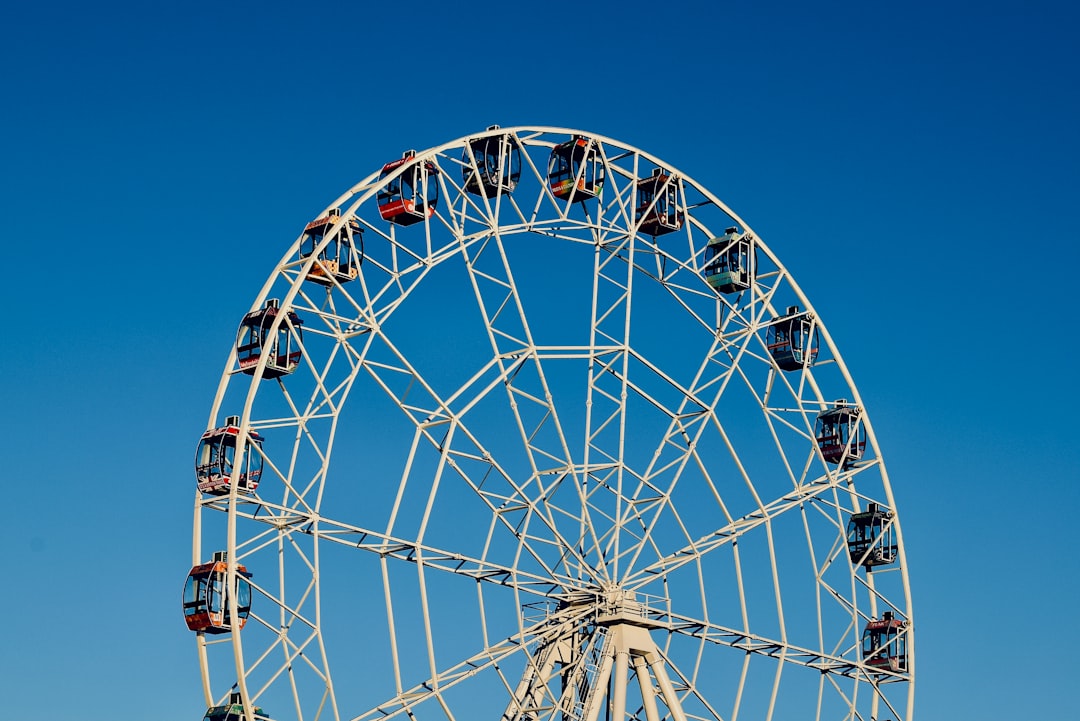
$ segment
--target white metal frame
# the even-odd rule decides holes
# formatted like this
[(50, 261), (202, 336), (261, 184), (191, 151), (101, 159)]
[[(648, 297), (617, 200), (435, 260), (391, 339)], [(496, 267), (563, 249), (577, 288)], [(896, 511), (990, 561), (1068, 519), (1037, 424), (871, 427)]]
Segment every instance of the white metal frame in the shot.
[[(257, 493), (196, 497), (192, 562), (226, 549), (232, 585), (240, 562), (252, 573), (253, 615), (242, 632), (197, 638), (206, 703), (213, 706), (238, 689), (251, 719), (258, 704), (276, 719), (439, 719), (469, 721), (657, 721), (764, 719), (911, 719), (914, 694), (913, 613), (898, 513), (891, 519), (899, 547), (899, 562), (868, 572), (847, 559), (846, 518), (872, 502), (897, 510), (868, 413), (860, 414), (869, 439), (863, 460), (846, 469), (825, 463), (814, 444), (814, 418), (840, 396), (861, 407), (859, 394), (819, 315), (779, 259), (739, 216), (688, 176), (643, 151), (604, 137), (565, 128), (490, 128), (415, 155), (439, 168), (440, 205), (428, 221), (404, 228), (382, 221), (375, 204), (382, 182), (375, 171), (329, 205), (342, 213), (323, 245), (353, 216), (365, 227), (365, 256), (357, 280), (325, 286), (305, 280), (318, 254), (303, 259), (296, 239), (250, 306), (274, 297), (304, 320), (303, 362), (294, 374), (270, 381), (240, 373), (232, 352), (213, 401), (208, 427), (228, 415), (242, 416), (237, 452), (262, 452), (266, 466)], [(577, 133), (594, 139), (607, 171), (600, 198), (574, 204), (553, 197), (545, 180), (549, 150)], [(505, 133), (522, 151), (522, 176), (512, 193), (485, 197), (465, 192), (462, 171), (469, 140)], [(749, 291), (719, 296), (701, 277), (707, 243), (733, 225), (754, 236), (758, 275)], [(815, 367), (784, 373), (772, 363), (764, 343), (766, 327), (793, 302), (812, 312), (822, 351)], [(677, 182), (682, 229), (654, 238), (637, 232), (634, 185), (658, 166)], [(907, 621), (908, 670), (900, 675), (872, 670), (858, 655), (864, 624), (886, 610)], [(249, 428), (266, 437), (261, 449), (243, 446)]]

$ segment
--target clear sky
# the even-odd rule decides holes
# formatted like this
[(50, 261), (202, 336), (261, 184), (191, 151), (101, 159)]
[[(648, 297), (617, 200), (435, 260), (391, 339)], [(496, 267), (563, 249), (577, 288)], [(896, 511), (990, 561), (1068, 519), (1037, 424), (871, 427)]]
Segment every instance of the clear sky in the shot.
[(919, 632), (919, 718), (1071, 718), (1079, 639), (1073, 615), (1080, 601), (1073, 512), (1080, 500), (1076, 326), (1077, 206), (1080, 195), (1080, 55), (1074, 35), (1080, 13), (1067, 2), (760, 3), (641, 2), (543, 5), (427, 3), (18, 3), (1, 12), (0, 216), (5, 324), (0, 397), (5, 413), (0, 480), (9, 495), (2, 539), (4, 653), (0, 655), (0, 717), (90, 721), (121, 718), (198, 719), (203, 711), (194, 644), (182, 621), (178, 594), (191, 557), (192, 456), (239, 319), (299, 227), (347, 188), (407, 148), (427, 148), (494, 124), (581, 127), (637, 146), (688, 172), (748, 221), (778, 253), (823, 315), (871, 412), (903, 518)]

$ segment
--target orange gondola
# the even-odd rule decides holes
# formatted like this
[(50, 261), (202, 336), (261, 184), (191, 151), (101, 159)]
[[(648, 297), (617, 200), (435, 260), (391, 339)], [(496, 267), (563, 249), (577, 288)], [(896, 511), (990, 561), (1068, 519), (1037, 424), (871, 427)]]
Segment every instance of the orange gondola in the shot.
[(227, 558), (225, 552), (215, 552), (211, 561), (192, 568), (188, 575), (183, 592), (183, 610), (186, 624), (191, 631), (210, 634), (220, 634), (229, 632), (233, 629), (232, 598), (234, 592), (237, 606), (235, 620), (236, 628), (242, 629), (250, 613), (251, 607), (251, 587), (247, 580), (251, 575), (244, 566), (236, 564), (236, 586), (234, 591), (228, 587)]
[(306, 259), (312, 256), (329, 233), (332, 237), (318, 254), (316, 262), (311, 267), (306, 279), (324, 285), (333, 285), (334, 281), (343, 283), (356, 279), (363, 259), (363, 229), (354, 216), (342, 222), (339, 208), (331, 208), (327, 214), (307, 224), (300, 246), (300, 259)]

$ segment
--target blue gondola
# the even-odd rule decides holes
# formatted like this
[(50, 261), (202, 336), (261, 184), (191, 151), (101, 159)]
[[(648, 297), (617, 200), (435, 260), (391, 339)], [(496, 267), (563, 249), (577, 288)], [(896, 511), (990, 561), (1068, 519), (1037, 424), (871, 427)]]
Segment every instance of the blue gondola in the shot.
[[(228, 703), (220, 706), (209, 707), (202, 721), (245, 721), (242, 697), (239, 692), (232, 692), (230, 696)], [(266, 711), (260, 707), (253, 705), (253, 711), (257, 721), (271, 721)]]
[(880, 507), (875, 503), (869, 503), (866, 511), (851, 515), (847, 528), (847, 543), (850, 559), (853, 564), (859, 564), (870, 570), (875, 566), (891, 564), (897, 559), (898, 547), (892, 524), (893, 512)]
[(605, 168), (596, 143), (585, 136), (575, 135), (572, 139), (553, 148), (549, 158), (547, 175), (549, 188), (555, 197), (573, 202), (582, 202), (599, 196), (605, 180)]
[(404, 153), (402, 159), (385, 164), (379, 176), (380, 183), (403, 166), (407, 166), (400, 175), (386, 183), (377, 193), (377, 204), (382, 218), (392, 223), (405, 226), (420, 222), (433, 215), (438, 203), (439, 191), (437, 178), (438, 170), (431, 161), (419, 162), (415, 161), (415, 151), (409, 150)]
[[(326, 246), (318, 253), (317, 262), (313, 264), (306, 279), (324, 285), (333, 285), (334, 281), (344, 283), (353, 280), (357, 277), (363, 258), (363, 229), (353, 216), (342, 222), (339, 208), (331, 208), (326, 215), (308, 223), (301, 242), (300, 253), (301, 259), (306, 259), (315, 254), (315, 250), (328, 234), (333, 234)], [(339, 221), (341, 223), (335, 233), (333, 228)]]
[[(511, 135), (494, 135), (474, 139), (468, 142), (462, 157), (462, 173), (465, 191), (490, 198), (495, 197), (499, 192), (511, 193), (518, 183), (521, 173), (521, 150)], [(487, 128), (490, 131), (498, 129), (498, 125)]]
[[(196, 452), (195, 467), (198, 491), (221, 496), (229, 492), (231, 475), (237, 464), (236, 455), (237, 440), (240, 433), (238, 416), (228, 416), (224, 426), (206, 431), (200, 439)], [(263, 455), (259, 452), (264, 438), (254, 431), (248, 431), (246, 449), (240, 461), (237, 487), (239, 492), (254, 492), (258, 486), (263, 468)]]
[(766, 344), (770, 354), (780, 369), (788, 371), (797, 370), (814, 365), (819, 352), (819, 340), (813, 328), (813, 314), (800, 311), (798, 305), (787, 308), (787, 314), (769, 325), (766, 335)]
[(683, 214), (678, 207), (679, 188), (675, 178), (665, 173), (659, 168), (655, 168), (651, 177), (637, 181), (637, 200), (635, 218), (639, 225), (640, 231), (654, 237), (679, 230), (683, 223)]
[(723, 236), (711, 238), (706, 246), (705, 263), (702, 273), (706, 280), (717, 292), (727, 294), (747, 290), (753, 284), (756, 270), (756, 259), (752, 236), (748, 233), (739, 233), (737, 227), (728, 227)]
[(844, 399), (838, 399), (832, 408), (821, 412), (817, 417), (815, 432), (817, 443), (822, 455), (827, 462), (847, 468), (860, 460), (865, 449), (866, 441), (865, 430), (860, 420), (861, 410), (857, 407), (848, 405)]
[[(191, 631), (210, 634), (221, 634), (231, 632), (233, 624), (231, 592), (228, 587), (227, 556), (225, 552), (215, 552), (211, 561), (192, 568), (186, 580), (183, 595), (183, 610), (186, 624)], [(236, 598), (237, 608), (236, 625), (238, 629), (243, 629), (251, 609), (251, 586), (247, 579), (252, 576), (244, 566), (237, 564)]]
[(287, 312), (274, 333), (273, 324), (281, 313), (277, 299), (268, 299), (264, 308), (248, 313), (242, 320), (237, 339), (237, 361), (241, 371), (252, 376), (263, 354), (268, 355), (262, 379), (271, 379), (292, 373), (299, 365), (302, 355), (302, 322), (294, 312)]
[(870, 620), (863, 631), (861, 649), (864, 664), (875, 671), (904, 673), (908, 670), (907, 659), (907, 622), (896, 618), (891, 611), (885, 611), (881, 620)]

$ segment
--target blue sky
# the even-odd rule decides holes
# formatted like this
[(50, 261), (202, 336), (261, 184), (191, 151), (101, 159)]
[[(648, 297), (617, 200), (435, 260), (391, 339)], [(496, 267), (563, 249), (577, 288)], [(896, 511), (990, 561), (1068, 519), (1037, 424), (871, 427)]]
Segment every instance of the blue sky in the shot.
[(918, 715), (923, 718), (1064, 718), (1074, 709), (1064, 699), (1076, 673), (1077, 625), (1063, 621), (1080, 601), (1068, 514), (1078, 503), (1077, 387), (1070, 379), (1079, 348), (1072, 315), (1080, 233), (1074, 217), (1080, 188), (1080, 58), (1074, 36), (1078, 11), (1065, 2), (909, 3), (904, 5), (676, 2), (655, 5), (603, 3), (538, 8), (418, 3), (397, 6), (261, 3), (46, 3), (4, 9), (0, 179), (0, 232), (7, 255), (1, 292), (6, 328), (0, 394), (6, 415), (0, 480), (10, 494), (3, 538), (5, 648), (0, 664), (0, 709), (5, 717), (38, 716), (44, 699), (51, 719), (199, 718), (203, 712), (194, 645), (180, 618), (179, 592), (190, 558), (192, 455), (240, 316), (302, 224), (352, 184), (407, 148), (426, 148), (494, 124), (579, 127), (633, 144), (688, 172), (748, 221), (780, 256), (823, 315), (871, 412), (903, 517), (919, 631)]

